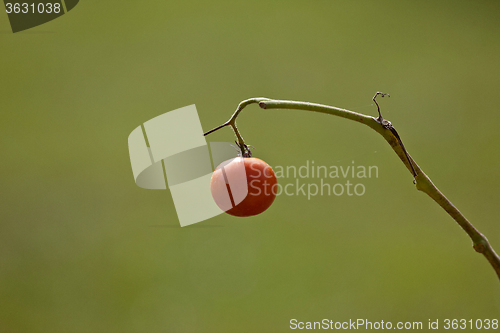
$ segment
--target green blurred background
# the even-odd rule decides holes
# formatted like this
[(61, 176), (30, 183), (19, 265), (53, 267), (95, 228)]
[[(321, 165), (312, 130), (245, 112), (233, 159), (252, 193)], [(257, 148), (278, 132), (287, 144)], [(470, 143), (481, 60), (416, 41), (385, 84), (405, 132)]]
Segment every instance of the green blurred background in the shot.
[[(246, 219), (222, 215), (193, 226), (180, 228), (169, 191), (144, 190), (134, 185), (126, 138), (136, 126), (162, 113), (195, 103), (205, 131), (227, 120), (242, 99), (260, 96), (317, 102), (376, 116), (371, 99), (376, 90), (392, 94), (380, 101), (384, 117), (392, 121), (411, 155), (442, 191), (500, 251), (498, 150), (500, 113), (498, 90), (500, 86), (500, 1), (252, 1), (198, 2), (85, 0), (63, 17), (21, 33), (12, 34), (6, 14), (0, 14), (0, 157), (0, 332), (288, 332), (290, 318), (305, 321), (364, 319), (375, 321), (421, 321), (450, 319), (500, 318), (500, 283), (486, 260), (472, 249), (470, 239), (440, 207), (413, 186), (411, 175), (381, 136), (368, 128), (344, 119), (302, 111), (262, 110), (253, 105), (243, 112), (237, 122), (246, 142), (256, 147), (253, 153), (273, 166), (301, 165), (314, 159), (316, 165), (377, 165), (380, 178), (363, 181), (367, 190), (364, 196), (278, 197), (272, 207), (262, 215)], [(228, 127), (208, 137), (208, 141), (232, 141), (234, 136)]]

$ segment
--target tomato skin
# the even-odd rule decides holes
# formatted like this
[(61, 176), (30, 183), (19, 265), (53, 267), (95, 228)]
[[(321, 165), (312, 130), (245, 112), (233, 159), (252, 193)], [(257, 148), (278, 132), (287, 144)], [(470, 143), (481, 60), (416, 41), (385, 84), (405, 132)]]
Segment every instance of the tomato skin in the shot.
[[(263, 212), (269, 208), (273, 202), (276, 196), (277, 186), (277, 179), (275, 174), (271, 167), (265, 162), (257, 158), (251, 157), (238, 157), (231, 160), (226, 161), (220, 164), (213, 173), (211, 180), (211, 192), (215, 202), (222, 210), (231, 215), (241, 217), (245, 217), (257, 215)], [(237, 200), (241, 193), (246, 193), (246, 188), (248, 191), (247, 195), (238, 204)], [(238, 177), (238, 174), (242, 175), (242, 167), (244, 167), (246, 177)], [(228, 207), (228, 193), (231, 198), (231, 205)]]

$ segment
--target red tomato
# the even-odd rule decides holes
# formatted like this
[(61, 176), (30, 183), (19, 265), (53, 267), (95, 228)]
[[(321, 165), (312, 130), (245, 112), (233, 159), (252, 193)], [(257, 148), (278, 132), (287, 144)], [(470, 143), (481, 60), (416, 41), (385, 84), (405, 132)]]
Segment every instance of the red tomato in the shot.
[(225, 161), (218, 166), (214, 172), (211, 179), (211, 193), (217, 205), (223, 210), (230, 215), (243, 217), (256, 215), (261, 213), (270, 207), (276, 197), (277, 187), (277, 181), (275, 173), (269, 165), (260, 159), (252, 157), (239, 157)]

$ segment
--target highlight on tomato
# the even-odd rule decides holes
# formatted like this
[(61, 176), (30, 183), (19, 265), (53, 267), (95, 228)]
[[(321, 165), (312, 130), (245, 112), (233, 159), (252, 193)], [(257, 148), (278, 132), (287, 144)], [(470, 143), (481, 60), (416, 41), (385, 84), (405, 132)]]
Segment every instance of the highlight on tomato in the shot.
[(238, 157), (222, 162), (216, 169), (211, 178), (211, 192), (215, 202), (222, 210), (231, 215), (241, 217), (245, 217), (257, 215), (263, 212), (269, 208), (275, 199), (277, 190), (277, 178), (272, 168), (265, 162), (260, 159), (252, 157)]

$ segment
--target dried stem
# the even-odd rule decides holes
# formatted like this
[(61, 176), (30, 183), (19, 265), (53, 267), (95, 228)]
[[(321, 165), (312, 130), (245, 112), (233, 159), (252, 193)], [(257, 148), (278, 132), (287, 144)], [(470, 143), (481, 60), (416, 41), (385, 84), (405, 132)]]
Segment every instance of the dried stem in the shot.
[(236, 127), (236, 118), (245, 106), (257, 102), (262, 109), (294, 109), (324, 113), (349, 119), (366, 125), (381, 134), (390, 145), (414, 177), (414, 181), (417, 189), (427, 194), (445, 210), (460, 226), (469, 236), (473, 243), (473, 248), (478, 252), (484, 255), (495, 271), (500, 280), (500, 258), (491, 246), (486, 237), (477, 230), (466, 218), (439, 190), (411, 157), (406, 150), (397, 132), (390, 122), (382, 118), (378, 104), (375, 99), (377, 95), (388, 95), (377, 92), (373, 98), (377, 106), (379, 114), (378, 118), (335, 107), (319, 104), (305, 102), (281, 100), (274, 100), (266, 98), (254, 98), (246, 100), (240, 103), (231, 118), (223, 124), (205, 133), (207, 135), (223, 127), (230, 125), (233, 129), (237, 138), (240, 149), (243, 156), (249, 153), (248, 147), (244, 142)]
[(237, 140), (237, 144), (241, 151), (241, 156), (251, 156), (251, 152), (249, 148), (245, 143), (237, 128), (236, 123), (236, 119), (240, 112), (248, 105), (261, 102), (269, 99), (265, 98), (250, 98), (252, 99), (245, 100), (240, 103), (230, 119), (221, 125), (205, 133), (204, 132), (204, 136), (214, 132), (217, 130), (227, 126), (231, 126), (236, 136)]

